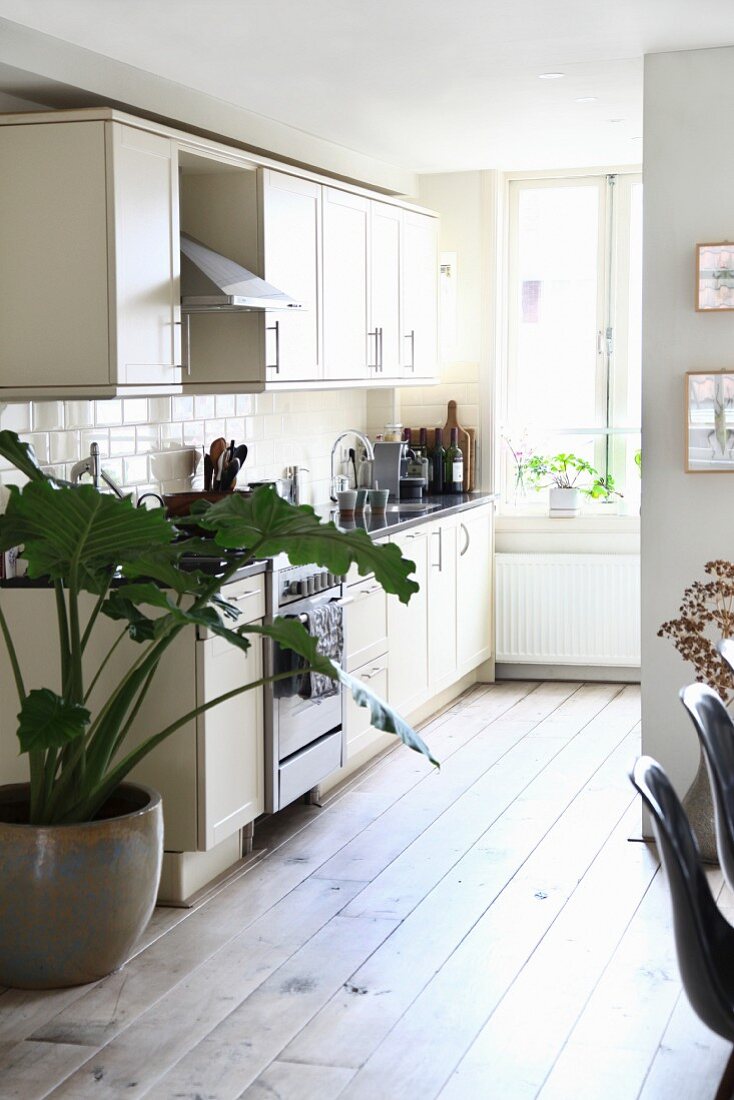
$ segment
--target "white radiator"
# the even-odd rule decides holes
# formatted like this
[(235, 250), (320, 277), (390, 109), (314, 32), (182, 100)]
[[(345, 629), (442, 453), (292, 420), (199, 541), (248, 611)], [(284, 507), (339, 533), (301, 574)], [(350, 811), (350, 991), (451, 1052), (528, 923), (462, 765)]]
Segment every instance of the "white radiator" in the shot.
[(640, 665), (640, 559), (637, 555), (522, 553), (501, 553), (496, 556), (497, 662), (575, 665), (605, 665), (635, 667)]

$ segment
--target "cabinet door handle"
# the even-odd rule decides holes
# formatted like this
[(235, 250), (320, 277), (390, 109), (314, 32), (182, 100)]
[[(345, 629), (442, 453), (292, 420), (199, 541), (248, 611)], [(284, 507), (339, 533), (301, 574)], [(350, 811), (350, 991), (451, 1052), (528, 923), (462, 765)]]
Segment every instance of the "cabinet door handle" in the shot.
[(267, 326), (265, 331), (272, 331), (275, 335), (275, 364), (266, 364), (266, 369), (273, 369), (277, 375), (280, 373), (280, 337), (279, 322), (277, 319), (273, 325)]
[(382, 326), (377, 329), (378, 335), (378, 369), (381, 374), (384, 371), (383, 342), (384, 335)]
[(369, 363), (369, 351), (368, 354), (368, 369), (376, 372), (380, 372), (380, 329), (376, 326), (375, 329), (367, 332), (368, 341), (373, 336), (375, 340), (374, 352), (375, 350), (375, 359), (374, 363)]
[(470, 534), (465, 524), (461, 523), (460, 525), (463, 532), (465, 536), (465, 542), (463, 547), (460, 552), (460, 556), (464, 556), (469, 548), (470, 542)]
[(410, 363), (406, 365), (409, 370), (415, 373), (415, 331), (413, 328), (409, 333), (405, 334), (405, 339), (409, 339), (411, 342), (411, 358)]
[(442, 528), (440, 527), (431, 534), (434, 535), (438, 537), (439, 542), (438, 543), (439, 548), (438, 561), (436, 562), (432, 562), (432, 566), (442, 572), (443, 565), (442, 542)]
[(182, 332), (184, 335), (184, 344), (182, 358), (181, 368), (186, 370), (187, 375), (191, 375), (191, 321), (190, 314), (186, 313), (182, 321), (175, 321), (174, 324), (182, 327)]

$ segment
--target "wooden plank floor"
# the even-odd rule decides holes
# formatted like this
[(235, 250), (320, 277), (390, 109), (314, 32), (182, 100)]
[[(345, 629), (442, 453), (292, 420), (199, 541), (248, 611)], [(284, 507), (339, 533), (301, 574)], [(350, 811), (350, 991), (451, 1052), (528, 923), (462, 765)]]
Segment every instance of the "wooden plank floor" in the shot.
[[(625, 771), (639, 749), (639, 691), (635, 686), (567, 683), (508, 683), (473, 688), (422, 731), (443, 764), (439, 774), (405, 748), (393, 750), (320, 809), (297, 805), (264, 824), (256, 839), (268, 852), (253, 868), (193, 911), (158, 910), (135, 956), (122, 971), (91, 987), (42, 994), (0, 990), (0, 1100), (148, 1097), (152, 1100), (430, 1100), (531, 1100), (710, 1099), (728, 1055), (727, 1046), (697, 1022), (681, 994), (673, 948), (667, 894), (653, 849), (628, 840), (639, 829), (639, 809)], [(734, 898), (722, 896), (722, 908), (732, 916)], [(709, 877), (717, 893), (723, 887), (718, 871)]]

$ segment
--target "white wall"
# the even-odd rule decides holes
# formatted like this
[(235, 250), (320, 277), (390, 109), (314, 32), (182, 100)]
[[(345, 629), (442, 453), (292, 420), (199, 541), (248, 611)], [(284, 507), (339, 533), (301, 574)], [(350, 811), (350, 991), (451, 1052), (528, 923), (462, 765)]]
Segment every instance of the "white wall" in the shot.
[[(402, 389), (399, 393), (401, 422), (410, 427), (432, 427), (445, 424), (448, 399), (457, 400), (459, 421), (465, 427), (481, 428), (480, 385), (487, 389), (480, 377), (480, 363), (482, 358), (483, 324), (487, 323), (489, 302), (483, 301), (485, 272), (489, 261), (485, 231), (486, 172), (467, 172), (420, 175), (417, 202), (438, 212), (441, 217), (439, 250), (456, 254), (453, 277), (456, 287), (456, 340), (442, 349), (439, 385)], [(449, 319), (441, 317), (442, 329), (446, 328)]]
[(684, 586), (700, 576), (706, 560), (734, 557), (734, 475), (684, 473), (684, 373), (693, 369), (734, 369), (734, 314), (705, 315), (694, 311), (694, 260), (696, 243), (734, 239), (734, 145), (731, 140), (731, 120), (734, 109), (734, 47), (647, 56), (645, 66), (643, 370), (642, 625), (643, 750), (659, 758), (681, 793), (693, 778), (698, 756), (697, 738), (677, 698), (678, 688), (694, 678), (667, 640), (655, 637), (660, 623), (676, 614)]

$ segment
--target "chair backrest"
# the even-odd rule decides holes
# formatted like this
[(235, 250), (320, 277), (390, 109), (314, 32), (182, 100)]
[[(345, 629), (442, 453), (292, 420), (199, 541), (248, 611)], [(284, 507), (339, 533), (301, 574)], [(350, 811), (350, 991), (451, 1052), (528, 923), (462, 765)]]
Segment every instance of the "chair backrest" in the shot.
[(667, 877), (671, 896), (676, 949), (683, 985), (693, 1009), (705, 1024), (722, 1037), (734, 1042), (734, 930), (719, 913), (701, 866), (697, 845), (683, 808), (668, 778), (660, 765), (648, 755), (637, 760), (630, 777), (650, 811), (660, 854)]
[(692, 720), (700, 741), (707, 767), (713, 799), (718, 856), (727, 882), (734, 889), (734, 723), (718, 694), (705, 684), (695, 683), (680, 691), (681, 699)]

